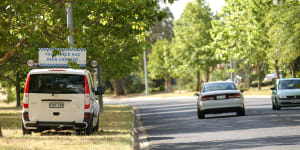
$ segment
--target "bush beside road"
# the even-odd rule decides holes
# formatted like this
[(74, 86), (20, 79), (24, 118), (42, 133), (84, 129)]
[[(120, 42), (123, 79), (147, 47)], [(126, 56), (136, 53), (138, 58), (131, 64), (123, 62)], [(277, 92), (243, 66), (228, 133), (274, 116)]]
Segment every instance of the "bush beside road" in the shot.
[(84, 149), (97, 149), (114, 150), (118, 149), (123, 150), (129, 150), (133, 149), (133, 142), (131, 133), (133, 126), (133, 112), (132, 107), (128, 106), (114, 105), (105, 105), (104, 109), (106, 110), (101, 114), (100, 118), (99, 131), (94, 134), (90, 136), (76, 136), (74, 132), (68, 131), (63, 131), (57, 132), (51, 131), (39, 133), (34, 133), (30, 135), (23, 136), (21, 126), (21, 108), (9, 107), (5, 106), (6, 104), (0, 102), (0, 121), (2, 129), (3, 137), (0, 138), (0, 149), (62, 149), (71, 150), (75, 149), (79, 150)]

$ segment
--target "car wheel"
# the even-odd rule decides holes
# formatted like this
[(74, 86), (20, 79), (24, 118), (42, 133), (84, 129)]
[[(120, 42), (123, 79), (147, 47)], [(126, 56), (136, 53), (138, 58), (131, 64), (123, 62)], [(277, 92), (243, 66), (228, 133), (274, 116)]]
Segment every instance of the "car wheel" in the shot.
[(23, 123), (22, 122), (22, 127), (23, 135), (31, 135), (32, 134), (31, 130), (25, 128)]
[(197, 109), (198, 119), (205, 119), (205, 113), (202, 111), (199, 110), (201, 109)]
[(276, 107), (272, 101), (272, 110), (276, 110)]
[(276, 107), (275, 105), (276, 109), (276, 110), (280, 110), (281, 108), (278, 104), (278, 103), (275, 99), (276, 103)]
[(238, 116), (245, 116), (245, 108), (241, 108), (237, 113)]

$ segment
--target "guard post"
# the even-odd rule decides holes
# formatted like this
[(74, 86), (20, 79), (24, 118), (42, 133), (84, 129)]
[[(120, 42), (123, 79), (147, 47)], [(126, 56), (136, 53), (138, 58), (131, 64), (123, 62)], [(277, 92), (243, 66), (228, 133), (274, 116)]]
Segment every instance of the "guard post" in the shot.
[(103, 112), (104, 112), (103, 104), (103, 100), (104, 88), (102, 85), (102, 80), (101, 67), (97, 61), (98, 60), (92, 60), (91, 62), (91, 66), (93, 67), (97, 74), (98, 80), (98, 86), (97, 91), (99, 91), (100, 92), (99, 97), (99, 106), (101, 114)]

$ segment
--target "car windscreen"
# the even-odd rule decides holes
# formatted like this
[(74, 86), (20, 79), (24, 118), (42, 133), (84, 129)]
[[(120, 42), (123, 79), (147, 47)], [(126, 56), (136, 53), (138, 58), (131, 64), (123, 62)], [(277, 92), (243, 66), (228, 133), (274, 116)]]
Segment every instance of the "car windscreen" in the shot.
[(75, 94), (80, 94), (85, 92), (84, 83), (84, 76), (82, 75), (62, 74), (32, 74), (30, 75), (29, 88), (29, 93), (56, 93)]
[(204, 92), (214, 91), (225, 90), (237, 90), (236, 86), (234, 86), (236, 85), (232, 83), (228, 83), (224, 82), (225, 83), (210, 83), (205, 85), (203, 91)]
[(300, 80), (281, 80), (279, 83), (279, 89), (300, 89)]

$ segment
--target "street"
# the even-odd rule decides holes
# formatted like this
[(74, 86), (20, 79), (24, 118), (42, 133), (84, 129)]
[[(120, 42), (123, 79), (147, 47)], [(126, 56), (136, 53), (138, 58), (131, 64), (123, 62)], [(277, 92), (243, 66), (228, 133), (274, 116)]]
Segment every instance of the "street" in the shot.
[(210, 114), (206, 115), (207, 119), (199, 120), (196, 113), (196, 98), (189, 97), (187, 98), (156, 98), (152, 100), (150, 98), (144, 99), (132, 99), (112, 101), (106, 101), (105, 104), (126, 104), (134, 106), (139, 109), (141, 119), (149, 137), (151, 150), (187, 150), (206, 149), (210, 150), (237, 149), (290, 150), (299, 149), (300, 145), (300, 108), (284, 108), (279, 111), (273, 111), (271, 107), (271, 102), (270, 98), (264, 97), (245, 97), (246, 116), (237, 117), (235, 113), (217, 114)]

